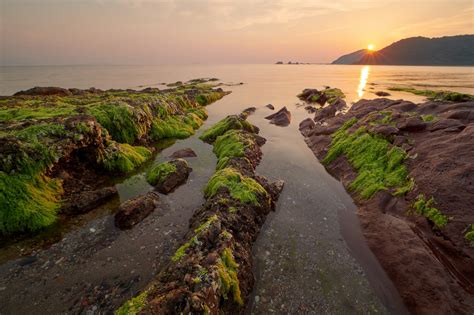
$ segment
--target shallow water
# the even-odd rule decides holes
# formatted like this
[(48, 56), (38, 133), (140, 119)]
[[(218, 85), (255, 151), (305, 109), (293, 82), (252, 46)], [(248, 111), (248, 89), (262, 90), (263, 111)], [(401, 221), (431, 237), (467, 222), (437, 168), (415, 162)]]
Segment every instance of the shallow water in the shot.
[[(396, 291), (365, 243), (355, 212), (356, 208), (341, 184), (329, 175), (307, 147), (298, 130), (299, 122), (309, 116), (295, 97), (304, 88), (321, 88), (326, 85), (341, 88), (346, 94), (348, 103), (363, 98), (375, 98), (374, 92), (395, 85), (412, 85), (474, 93), (474, 67), (423, 67), (292, 65), (191, 65), (183, 66), (35, 67), (0, 67), (0, 94), (9, 94), (34, 86), (55, 86), (85, 88), (138, 88), (200, 77), (219, 77), (223, 82), (246, 83), (242, 85), (223, 87), (234, 92), (208, 108), (209, 118), (195, 136), (177, 142), (156, 156), (156, 162), (160, 161), (179, 148), (192, 147), (199, 156), (188, 160), (194, 169), (187, 183), (172, 194), (160, 198), (162, 207), (131, 231), (121, 232), (113, 227), (113, 218), (106, 210), (90, 216), (62, 234), (59, 242), (49, 248), (36, 251), (28, 259), (12, 260), (0, 265), (0, 300), (10, 302), (0, 305), (0, 313), (63, 312), (77, 312), (91, 310), (111, 310), (144, 286), (166, 262), (185, 232), (189, 218), (202, 201), (202, 188), (212, 174), (216, 161), (210, 146), (196, 139), (200, 132), (226, 115), (236, 113), (247, 107), (256, 106), (259, 110), (248, 119), (261, 128), (261, 134), (268, 140), (263, 148), (264, 156), (258, 172), (273, 179), (284, 179), (286, 184), (274, 213), (270, 214), (254, 247), (256, 284), (248, 310), (252, 313), (367, 313), (380, 312), (403, 313), (404, 309)], [(146, 168), (117, 184), (121, 202), (152, 189), (143, 178)], [(284, 128), (270, 125), (263, 117), (273, 112), (263, 106), (271, 102), (277, 109), (285, 105), (292, 113), (292, 125)], [(390, 97), (421, 101), (422, 97), (399, 92)], [(36, 303), (21, 303), (26, 298)]]

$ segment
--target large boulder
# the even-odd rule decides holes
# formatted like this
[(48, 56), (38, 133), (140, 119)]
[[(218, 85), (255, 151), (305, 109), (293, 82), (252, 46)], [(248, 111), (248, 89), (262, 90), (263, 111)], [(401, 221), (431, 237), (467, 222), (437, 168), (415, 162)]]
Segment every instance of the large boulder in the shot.
[(291, 120), (291, 113), (286, 109), (288, 108), (284, 107), (275, 113), (264, 118), (270, 120), (270, 123), (273, 124), (280, 126), (287, 126), (290, 124)]
[(155, 186), (155, 189), (161, 193), (166, 194), (170, 193), (176, 188), (181, 185), (185, 183), (190, 174), (192, 169), (184, 159), (176, 159), (171, 161), (161, 163), (155, 166), (147, 175), (147, 180), (151, 185)]
[(159, 198), (158, 193), (151, 191), (144, 195), (141, 195), (132, 199), (128, 200), (121, 204), (118, 211), (115, 215), (115, 224), (118, 228), (123, 229), (129, 229), (147, 217), (150, 213), (154, 211), (157, 205)]

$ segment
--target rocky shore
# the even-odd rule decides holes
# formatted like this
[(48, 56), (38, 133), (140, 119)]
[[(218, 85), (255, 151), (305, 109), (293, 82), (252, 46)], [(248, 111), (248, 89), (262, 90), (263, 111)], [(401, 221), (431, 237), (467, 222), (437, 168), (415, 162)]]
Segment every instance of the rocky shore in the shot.
[(151, 158), (163, 142), (190, 137), (207, 117), (204, 106), (217, 100), (229, 93), (203, 79), (189, 81), (173, 88), (163, 90), (148, 88), (139, 91), (110, 89), (105, 91), (93, 88), (85, 90), (53, 87), (37, 87), (8, 96), (0, 97), (0, 192), (0, 239), (4, 240), (17, 235), (32, 234), (56, 224), (59, 217), (85, 213), (99, 206), (117, 194), (112, 179), (135, 171)]
[(431, 101), (421, 104), (400, 100), (380, 99), (360, 100), (347, 110), (343, 101), (339, 99), (317, 110), (314, 119), (309, 118), (301, 122), (300, 129), (308, 145), (330, 173), (342, 182), (359, 207), (358, 214), (364, 234), (370, 247), (394, 283), (409, 310), (418, 314), (448, 313), (471, 314), (474, 309), (474, 246), (473, 229), (474, 215), (472, 211), (474, 190), (474, 102)]
[(212, 314), (242, 314), (254, 284), (251, 250), (267, 214), (273, 209), (283, 186), (282, 182), (270, 183), (264, 178), (255, 174), (255, 168), (258, 164), (262, 155), (260, 147), (265, 143), (265, 139), (257, 135), (259, 129), (246, 121), (247, 111), (240, 115), (228, 116), (203, 133), (201, 139), (212, 144), (218, 160), (216, 171), (204, 189), (205, 203), (194, 212), (189, 224), (189, 230), (184, 241), (172, 257), (170, 262), (158, 275), (155, 281), (139, 295), (128, 301), (118, 310), (116, 314), (134, 314), (138, 312), (153, 314), (197, 313)]

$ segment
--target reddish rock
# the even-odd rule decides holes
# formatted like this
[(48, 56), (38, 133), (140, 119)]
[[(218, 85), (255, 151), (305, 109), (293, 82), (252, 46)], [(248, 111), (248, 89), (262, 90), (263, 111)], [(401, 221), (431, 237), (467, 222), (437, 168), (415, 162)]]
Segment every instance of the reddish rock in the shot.
[(135, 198), (128, 200), (121, 204), (118, 211), (115, 215), (115, 224), (118, 228), (123, 229), (129, 229), (146, 218), (149, 214), (155, 210), (159, 197), (157, 193), (152, 191), (144, 195), (141, 195)]
[(82, 214), (90, 211), (96, 208), (110, 200), (112, 198), (118, 195), (118, 192), (115, 186), (113, 187), (107, 187), (100, 189), (92, 191), (84, 191), (74, 195), (68, 198), (61, 210), (62, 213), (77, 215), (78, 214)]

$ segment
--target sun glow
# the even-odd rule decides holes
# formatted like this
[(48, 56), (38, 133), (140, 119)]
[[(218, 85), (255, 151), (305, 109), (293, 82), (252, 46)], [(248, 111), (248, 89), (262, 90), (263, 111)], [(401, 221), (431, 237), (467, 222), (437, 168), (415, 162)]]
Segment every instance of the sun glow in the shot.
[(369, 44), (367, 48), (369, 51), (374, 51), (375, 49), (375, 48), (374, 44)]
[(370, 67), (369, 66), (365, 66), (361, 68), (359, 84), (357, 90), (358, 98), (360, 99), (363, 95), (365, 91), (365, 86), (366, 86), (370, 71)]

